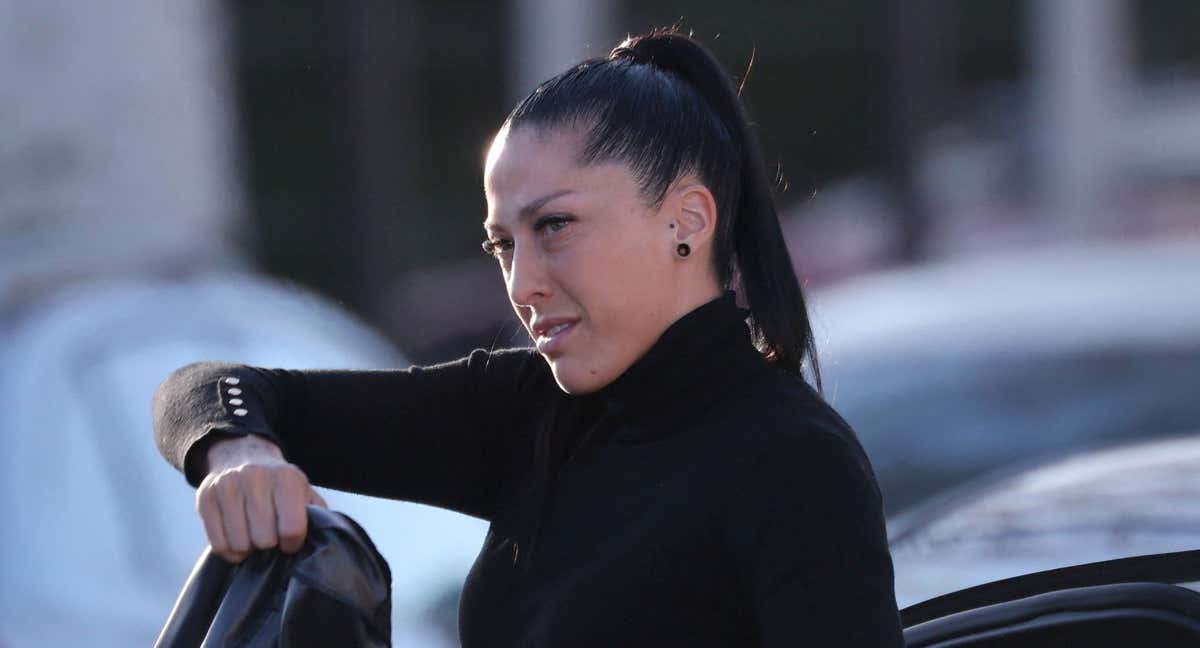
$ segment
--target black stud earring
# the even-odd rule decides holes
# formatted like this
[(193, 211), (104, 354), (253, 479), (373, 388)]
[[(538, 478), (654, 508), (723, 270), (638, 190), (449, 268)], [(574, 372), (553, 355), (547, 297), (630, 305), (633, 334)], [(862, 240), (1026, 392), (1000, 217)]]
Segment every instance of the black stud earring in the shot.
[(685, 243), (680, 243), (677, 247), (677, 254), (681, 257), (687, 257), (690, 253), (690, 246)]

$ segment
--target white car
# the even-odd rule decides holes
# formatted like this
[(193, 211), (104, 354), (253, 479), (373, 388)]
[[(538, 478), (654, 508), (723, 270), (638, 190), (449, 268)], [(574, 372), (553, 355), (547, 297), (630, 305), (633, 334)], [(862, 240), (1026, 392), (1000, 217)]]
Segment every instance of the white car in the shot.
[(881, 484), (887, 512), (893, 515), (940, 491), (992, 469), (1109, 442), (1186, 433), (1200, 422), (1200, 285), (1200, 239), (1190, 241), (1081, 245), (940, 262), (865, 276), (814, 293), (811, 299), (827, 398), (850, 423), (865, 446)]
[[(0, 350), (0, 423), (4, 451), (0, 455), (0, 646), (11, 648), (58, 646), (151, 646), (205, 543), (191, 488), (158, 454), (151, 434), (150, 401), (157, 384), (174, 369), (196, 360), (224, 360), (271, 367), (310, 368), (381, 368), (407, 365), (385, 340), (339, 308), (308, 293), (246, 274), (172, 280), (132, 279), (89, 283), (57, 296), (8, 324)], [(482, 544), (486, 522), (432, 507), (322, 491), (332, 508), (348, 514), (362, 525), (388, 561), (393, 573), (393, 634), (396, 645), (436, 647), (455, 645), (454, 638), (427, 617), (447, 588), (461, 582)]]

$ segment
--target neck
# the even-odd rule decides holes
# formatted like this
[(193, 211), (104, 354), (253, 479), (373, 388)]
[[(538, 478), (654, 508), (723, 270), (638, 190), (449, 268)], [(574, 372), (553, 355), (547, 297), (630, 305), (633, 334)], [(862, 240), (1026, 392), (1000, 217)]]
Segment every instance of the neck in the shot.
[(691, 281), (685, 281), (675, 300), (675, 316), (676, 320), (699, 307), (723, 295), (724, 291), (714, 279), (706, 275), (702, 279)]

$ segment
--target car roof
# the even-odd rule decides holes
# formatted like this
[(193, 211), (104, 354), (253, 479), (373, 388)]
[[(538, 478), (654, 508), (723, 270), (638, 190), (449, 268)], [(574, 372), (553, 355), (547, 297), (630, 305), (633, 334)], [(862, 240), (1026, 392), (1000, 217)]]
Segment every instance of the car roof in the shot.
[(907, 603), (977, 584), (1039, 570), (1110, 559), (1200, 548), (1200, 432), (1167, 438), (1105, 446), (1055, 459), (1003, 469), (952, 490), (888, 520), (889, 540), (896, 572), (897, 597)]
[(1084, 244), (1048, 247), (1032, 251), (947, 260), (890, 270), (845, 281), (811, 293), (810, 310), (820, 352), (836, 360), (883, 354), (946, 352), (991, 352), (1019, 346), (1024, 349), (1076, 349), (1101, 345), (1172, 346), (1200, 344), (1200, 239), (1190, 240)]
[(1190, 520), (1196, 535), (1200, 537), (1200, 433), (1154, 440), (1117, 444), (1004, 471), (967, 484), (942, 497), (902, 514), (892, 521), (891, 542), (912, 542), (919, 535), (923, 544), (935, 544), (942, 541), (961, 543), (970, 538), (994, 538), (1004, 535), (1100, 531), (1119, 532), (1142, 523), (1158, 523), (1164, 531), (1168, 524)]

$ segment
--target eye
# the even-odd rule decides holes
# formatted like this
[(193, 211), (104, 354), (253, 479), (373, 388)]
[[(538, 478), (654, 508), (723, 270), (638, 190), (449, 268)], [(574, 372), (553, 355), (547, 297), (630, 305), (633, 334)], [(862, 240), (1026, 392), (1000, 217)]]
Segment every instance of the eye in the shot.
[(546, 231), (550, 233), (555, 233), (565, 228), (567, 224), (574, 219), (566, 215), (556, 214), (541, 217), (534, 222), (533, 229), (539, 232)]
[(499, 258), (505, 252), (511, 249), (513, 244), (510, 239), (498, 238), (494, 239), (488, 239), (482, 242), (481, 247), (486, 254)]

